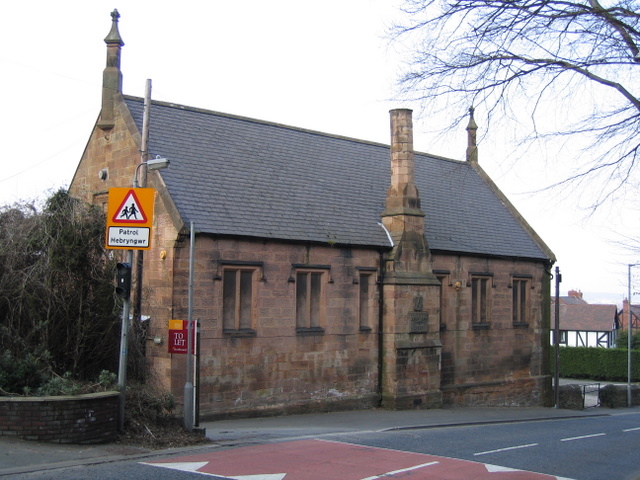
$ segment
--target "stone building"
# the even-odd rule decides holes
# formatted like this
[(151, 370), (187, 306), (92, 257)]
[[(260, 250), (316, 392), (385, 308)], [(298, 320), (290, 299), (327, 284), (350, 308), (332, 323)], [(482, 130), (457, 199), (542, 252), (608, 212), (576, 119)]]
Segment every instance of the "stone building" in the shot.
[[(480, 167), (475, 139), (476, 126), (471, 113), (466, 161), (460, 161), (414, 152), (411, 110), (391, 110), (391, 143), (385, 145), (154, 100), (150, 105), (148, 142), (143, 141), (144, 99), (123, 95), (120, 57), (123, 44), (114, 11), (112, 29), (108, 36), (102, 110), (70, 186), (71, 194), (96, 204), (107, 204), (109, 187), (129, 187), (142, 159), (159, 155), (172, 160), (169, 169), (148, 172), (146, 183), (157, 190), (151, 250), (145, 251), (141, 314), (151, 316), (149, 338), (166, 338), (168, 320), (188, 318), (189, 225), (195, 225), (195, 272), (193, 313), (202, 323), (199, 396), (201, 414), (207, 418), (382, 406), (386, 408), (429, 408), (447, 405), (544, 405), (550, 393), (549, 356), (550, 269), (555, 256)], [(147, 360), (160, 379), (180, 398), (185, 381), (184, 355), (168, 354), (166, 344), (147, 343)]]

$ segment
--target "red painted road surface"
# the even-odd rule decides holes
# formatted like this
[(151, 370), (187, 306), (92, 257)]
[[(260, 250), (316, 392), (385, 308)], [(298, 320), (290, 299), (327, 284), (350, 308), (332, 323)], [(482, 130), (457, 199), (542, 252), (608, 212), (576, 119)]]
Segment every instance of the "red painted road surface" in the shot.
[(376, 448), (323, 440), (302, 440), (296, 441), (230, 449), (145, 463), (149, 465), (241, 480), (365, 480), (388, 479), (417, 480), (431, 479), (446, 480), (554, 480), (560, 477), (510, 469), (474, 462), (422, 454)]

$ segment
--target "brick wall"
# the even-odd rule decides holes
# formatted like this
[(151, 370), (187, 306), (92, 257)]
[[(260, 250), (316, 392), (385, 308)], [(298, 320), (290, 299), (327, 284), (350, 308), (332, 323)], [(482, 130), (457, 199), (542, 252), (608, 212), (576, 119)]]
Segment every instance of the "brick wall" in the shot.
[[(238, 415), (286, 413), (335, 408), (358, 408), (377, 405), (378, 399), (378, 340), (377, 299), (371, 330), (360, 331), (358, 323), (358, 285), (354, 283), (358, 267), (379, 268), (379, 253), (374, 251), (235, 239), (208, 238), (197, 236), (194, 316), (202, 322), (201, 411), (203, 416), (214, 418)], [(397, 349), (398, 359), (385, 365), (385, 372), (393, 372), (407, 381), (393, 395), (407, 397), (402, 406), (389, 397), (386, 402), (391, 407), (405, 408), (446, 405), (538, 405), (548, 403), (550, 389), (549, 376), (544, 366), (548, 347), (548, 325), (545, 320), (543, 296), (548, 295), (548, 277), (542, 264), (512, 260), (488, 259), (433, 254), (434, 269), (443, 279), (443, 305), (439, 306), (437, 287), (426, 292), (423, 306), (429, 313), (428, 334), (406, 334), (408, 325), (388, 324), (388, 337), (394, 336), (399, 343), (384, 347)], [(150, 286), (145, 309), (152, 317), (150, 337), (160, 336), (166, 339), (168, 318), (187, 319), (188, 242), (174, 249), (170, 238), (176, 234), (167, 222), (166, 235), (154, 244), (168, 252), (164, 260), (154, 252), (144, 258), (155, 266), (145, 269), (145, 283)], [(243, 337), (224, 334), (222, 322), (222, 261), (240, 261), (261, 263), (256, 292), (255, 336)], [(325, 284), (326, 318), (322, 335), (304, 336), (296, 333), (295, 306), (295, 283), (290, 282), (293, 264), (330, 264), (331, 283)], [(148, 358), (159, 379), (180, 399), (184, 387), (186, 366), (184, 355), (168, 355), (167, 346), (148, 343)], [(492, 273), (490, 322), (487, 328), (475, 329), (471, 322), (471, 288), (468, 281), (471, 272)], [(526, 324), (514, 326), (512, 318), (512, 281), (514, 274), (528, 279)], [(441, 387), (443, 396), (429, 396), (429, 392), (437, 393)], [(390, 291), (385, 293), (385, 303), (392, 300)], [(441, 359), (442, 379), (438, 373)]]
[[(541, 263), (444, 255), (434, 255), (434, 269), (443, 280), (443, 304), (441, 308), (442, 374), (442, 385), (445, 404), (470, 405), (518, 406), (548, 404), (550, 400), (550, 377), (544, 361), (549, 349), (548, 342), (549, 326), (544, 307), (549, 301), (548, 275)], [(488, 297), (490, 312), (487, 324), (481, 327), (473, 326), (471, 308), (472, 294), (469, 280), (473, 272), (491, 274), (491, 284)], [(513, 276), (528, 279), (526, 322), (514, 325), (512, 309)]]
[[(310, 246), (262, 241), (219, 239), (197, 236), (195, 252), (194, 317), (201, 319), (201, 414), (210, 418), (248, 413), (299, 412), (332, 408), (359, 408), (375, 406), (378, 402), (377, 385), (377, 300), (372, 303), (372, 323), (361, 329), (358, 314), (358, 268), (367, 268), (375, 274), (379, 265), (379, 255), (377, 251), (320, 246)], [(146, 269), (145, 280), (154, 292), (164, 292), (163, 285), (173, 280), (173, 295), (148, 299), (152, 320), (150, 336), (167, 337), (168, 318), (187, 319), (189, 243), (170, 252), (164, 261), (172, 259), (173, 265), (160, 270)], [(255, 314), (252, 335), (225, 333), (223, 326), (223, 262), (252, 262), (258, 264), (255, 280)], [(290, 280), (296, 274), (293, 265), (328, 265), (323, 282), (325, 313), (321, 332), (302, 333), (296, 329), (296, 284)], [(147, 354), (158, 377), (166, 379), (174, 394), (181, 398), (185, 380), (185, 355), (169, 355), (165, 344), (148, 344)], [(377, 298), (377, 286), (374, 281), (371, 293)], [(174, 278), (162, 275), (162, 271), (173, 272)]]
[(0, 436), (15, 436), (23, 439), (55, 443), (89, 444), (113, 441), (117, 437), (119, 392), (104, 392), (100, 393), (62, 397), (0, 397)]
[[(377, 300), (371, 330), (361, 331), (357, 320), (358, 302), (357, 267), (379, 268), (379, 253), (374, 251), (324, 246), (309, 246), (249, 240), (198, 237), (196, 248), (195, 296), (194, 317), (202, 322), (201, 397), (201, 415), (212, 418), (252, 414), (269, 414), (341, 408), (357, 408), (376, 405), (378, 400), (378, 345)], [(398, 359), (385, 365), (385, 370), (407, 380), (393, 395), (407, 398), (401, 406), (387, 397), (387, 405), (402, 408), (448, 405), (538, 405), (547, 403), (550, 392), (549, 376), (544, 366), (548, 344), (548, 326), (545, 322), (543, 297), (548, 294), (548, 277), (541, 264), (521, 261), (434, 255), (434, 271), (446, 273), (443, 283), (443, 305), (438, 309), (437, 291), (427, 291), (423, 309), (430, 312), (427, 333), (409, 333), (408, 325), (388, 324), (387, 338), (399, 341), (384, 347), (397, 349)], [(173, 249), (165, 239), (168, 253), (165, 258), (147, 256), (148, 262), (164, 262), (162, 267), (145, 269), (145, 280), (150, 286), (146, 310), (152, 317), (150, 337), (167, 337), (167, 319), (187, 319), (188, 244)], [(224, 334), (222, 322), (222, 261), (240, 261), (260, 263), (256, 294), (255, 335), (244, 337)], [(295, 283), (290, 282), (293, 264), (330, 264), (331, 283), (326, 284), (326, 319), (322, 335), (303, 336), (296, 333), (295, 306)], [(185, 355), (168, 355), (166, 344), (157, 345), (149, 343), (147, 353), (158, 378), (180, 399), (185, 381)], [(491, 315), (488, 328), (474, 329), (471, 323), (471, 289), (468, 282), (470, 272), (492, 273)], [(512, 275), (520, 275), (529, 280), (527, 324), (514, 325), (512, 318)], [(442, 342), (441, 355), (442, 380), (438, 374), (440, 350), (438, 340)], [(428, 392), (438, 392), (441, 387), (443, 396), (431, 398)]]

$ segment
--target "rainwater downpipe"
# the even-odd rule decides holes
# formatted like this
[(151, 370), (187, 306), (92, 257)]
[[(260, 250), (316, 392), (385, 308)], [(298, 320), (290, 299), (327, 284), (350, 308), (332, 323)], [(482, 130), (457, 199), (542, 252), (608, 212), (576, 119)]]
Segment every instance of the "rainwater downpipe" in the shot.
[(384, 351), (383, 344), (384, 336), (383, 332), (384, 326), (383, 316), (384, 312), (384, 298), (383, 294), (384, 290), (384, 278), (385, 268), (384, 259), (385, 251), (380, 248), (379, 255), (379, 260), (380, 266), (378, 286), (378, 330), (377, 334), (378, 348), (377, 383), (377, 392), (379, 399), (379, 406), (382, 406), (383, 392), (383, 359)]
[[(384, 292), (385, 262), (385, 256), (386, 250), (380, 248), (379, 255), (379, 261), (380, 267), (378, 287), (378, 296), (379, 300), (378, 305), (378, 368), (377, 391), (379, 398), (380, 405), (382, 405), (383, 397), (383, 383), (384, 377), (383, 370), (384, 344), (383, 346), (384, 334)], [(378, 222), (387, 235), (391, 247), (394, 248), (394, 243), (389, 231), (381, 222)]]

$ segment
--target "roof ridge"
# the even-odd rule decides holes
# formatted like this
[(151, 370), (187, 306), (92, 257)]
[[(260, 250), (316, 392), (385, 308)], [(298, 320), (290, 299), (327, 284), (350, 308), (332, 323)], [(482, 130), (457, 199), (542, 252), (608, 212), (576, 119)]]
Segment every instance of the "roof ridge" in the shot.
[[(227, 118), (270, 126), (317, 135), (369, 145), (381, 147), (388, 149), (391, 148), (389, 144), (342, 135), (325, 132), (318, 130), (299, 127), (272, 121), (265, 120), (198, 107), (190, 106), (182, 104), (152, 99), (151, 103), (156, 105), (199, 113), (214, 115)], [(430, 158), (462, 164), (467, 164), (465, 160), (460, 160), (420, 151), (414, 151), (414, 155), (425, 156)], [(124, 99), (135, 101), (144, 102), (144, 98), (130, 95), (123, 95)]]

